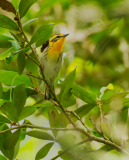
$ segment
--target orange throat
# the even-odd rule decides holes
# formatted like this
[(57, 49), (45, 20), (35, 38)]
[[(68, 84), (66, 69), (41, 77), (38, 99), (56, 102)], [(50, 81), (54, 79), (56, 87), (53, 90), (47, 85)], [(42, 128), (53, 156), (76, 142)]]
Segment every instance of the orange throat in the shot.
[[(63, 47), (65, 40), (65, 38), (60, 39), (59, 41), (54, 43), (50, 42), (51, 49), (48, 51), (49, 58), (54, 61), (54, 60), (58, 59), (59, 55), (62, 54)], [(51, 43), (52, 43), (52, 44), (51, 45)]]

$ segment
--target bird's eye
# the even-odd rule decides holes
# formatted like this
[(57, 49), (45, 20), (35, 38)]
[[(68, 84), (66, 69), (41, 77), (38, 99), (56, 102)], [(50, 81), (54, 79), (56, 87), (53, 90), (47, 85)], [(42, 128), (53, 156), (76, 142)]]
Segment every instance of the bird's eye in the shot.
[(55, 38), (60, 38), (60, 36), (58, 36)]

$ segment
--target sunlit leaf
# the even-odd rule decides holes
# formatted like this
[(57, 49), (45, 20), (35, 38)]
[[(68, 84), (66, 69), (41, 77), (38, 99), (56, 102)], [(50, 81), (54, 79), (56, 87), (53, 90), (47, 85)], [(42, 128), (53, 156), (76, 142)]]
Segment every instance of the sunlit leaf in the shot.
[(18, 117), (18, 121), (19, 121), (26, 118), (27, 117), (28, 117), (33, 114), (36, 110), (36, 108), (32, 106), (27, 106), (23, 108), (19, 116)]
[(85, 102), (89, 104), (96, 105), (97, 101), (97, 97), (93, 92), (85, 90), (85, 89), (78, 85), (74, 83), (72, 87), (72, 88), (71, 92), (77, 97), (84, 101)]
[(0, 160), (7, 160), (4, 156), (0, 154)]
[(19, 30), (19, 29), (15, 22), (9, 18), (7, 16), (3, 15), (0, 14), (0, 27), (10, 29), (17, 31)]
[(18, 10), (19, 6), (20, 0), (12, 0), (12, 3), (16, 10)]
[(16, 40), (10, 40), (10, 41), (12, 45), (14, 50), (17, 51), (21, 48), (19, 44)]
[(14, 7), (11, 3), (6, 0), (0, 0), (0, 6), (3, 10), (14, 13), (15, 15), (16, 13), (16, 11)]
[(108, 126), (106, 123), (100, 123), (100, 124), (103, 134), (110, 138), (111, 138), (111, 134)]
[(17, 61), (18, 72), (20, 76), (23, 72), (25, 67), (25, 61), (26, 63), (25, 58), (25, 56), (23, 52), (21, 52), (18, 54)]
[(12, 47), (11, 43), (9, 41), (5, 40), (0, 40), (0, 48), (8, 48)]
[(27, 12), (31, 6), (32, 5), (38, 0), (21, 0), (19, 6), (19, 13), (21, 18), (24, 17), (24, 16)]
[(26, 102), (27, 97), (25, 88), (25, 84), (21, 84), (17, 86), (16, 86), (13, 93), (13, 102), (17, 110), (18, 115), (19, 115), (23, 108)]
[[(13, 80), (16, 75), (18, 75), (18, 73), (13, 71), (10, 71), (0, 70), (0, 76), (1, 74), (0, 79), (0, 81), (5, 84), (7, 85), (11, 85)], [(17, 76), (14, 82), (13, 81), (13, 85), (17, 85), (25, 83), (24, 84), (28, 87), (33, 86), (33, 85), (28, 77), (29, 76), (27, 76), (23, 74), (18, 76)]]
[(5, 58), (9, 56), (9, 54), (13, 51), (13, 47), (11, 47), (11, 48), (7, 50), (1, 54), (0, 55), (0, 60), (4, 60)]
[(37, 47), (41, 45), (49, 39), (52, 33), (53, 28), (55, 24), (44, 24), (46, 25), (42, 25), (35, 33), (32, 37), (29, 44), (30, 45), (39, 40), (40, 40), (40, 43), (42, 44), (37, 43), (39, 44), (36, 45)]
[(26, 133), (28, 136), (34, 137), (39, 139), (48, 140), (54, 140), (54, 139), (50, 134), (40, 131), (35, 131), (37, 130), (33, 131), (30, 131)]
[(53, 146), (54, 142), (50, 142), (52, 143), (49, 143), (45, 145), (38, 151), (36, 155), (35, 160), (38, 160), (44, 158), (48, 153), (52, 146)]

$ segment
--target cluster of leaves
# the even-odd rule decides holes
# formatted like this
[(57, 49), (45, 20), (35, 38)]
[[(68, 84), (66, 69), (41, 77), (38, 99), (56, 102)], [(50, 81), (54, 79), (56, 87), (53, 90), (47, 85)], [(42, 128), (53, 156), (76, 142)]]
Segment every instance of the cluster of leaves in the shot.
[[(19, 121), (24, 120), (24, 124), (28, 121), (24, 119), (35, 113), (38, 108), (42, 108), (42, 114), (48, 118), (51, 128), (66, 128), (69, 122), (60, 108), (52, 101), (47, 101), (43, 100), (38, 102), (32, 106), (25, 106), (26, 101), (27, 97), (39, 93), (33, 89), (34, 87), (39, 88), (39, 81), (35, 78), (30, 81), (29, 77), (23, 73), (24, 69), (31, 73), (35, 76), (39, 76), (38, 67), (30, 58), (25, 56), (25, 55), (29, 53), (30, 57), (35, 59), (35, 55), (31, 50), (31, 45), (35, 44), (36, 47), (38, 47), (48, 40), (52, 33), (53, 28), (55, 24), (46, 24), (41, 26), (35, 33), (31, 38), (30, 42), (25, 42), (25, 38), (21, 29), (21, 25), (24, 30), (24, 26), (25, 26), (38, 20), (36, 19), (38, 18), (30, 20), (24, 24), (21, 24), (21, 20), (25, 15), (32, 4), (36, 3), (36, 0), (22, 0), (20, 1), (16, 0), (12, 0), (12, 5), (9, 1), (1, 0), (0, 5), (3, 9), (15, 14), (15, 20), (13, 20), (8, 17), (4, 15), (0, 15), (0, 48), (9, 48), (0, 55), (0, 60), (4, 60), (8, 65), (13, 60), (17, 58), (17, 72), (12, 71), (0, 70), (0, 75), (0, 131), (3, 131), (9, 128), (7, 124), (13, 124), (18, 125)], [(128, 112), (127, 111), (129, 105), (129, 99), (125, 97), (129, 92), (124, 92), (114, 93), (114, 91), (110, 90), (111, 84), (103, 88), (100, 91), (101, 94), (99, 98), (93, 92), (85, 90), (85, 89), (73, 82), (75, 81), (76, 69), (75, 69), (70, 73), (68, 75), (64, 81), (60, 81), (61, 83), (61, 90), (57, 97), (64, 108), (67, 108), (76, 104), (76, 98), (81, 99), (85, 104), (74, 110), (74, 112), (81, 118), (87, 116), (94, 107), (98, 106), (98, 98), (100, 100), (103, 115), (112, 114), (115, 112), (120, 113), (117, 119), (118, 124), (120, 120), (126, 125)], [(9, 131), (0, 135), (0, 149), (3, 154), (4, 155), (0, 155), (0, 158), (4, 160), (7, 158), (11, 160), (15, 159), (18, 153), (21, 140), (24, 140), (26, 135), (40, 139), (51, 141), (41, 148), (37, 153), (35, 159), (38, 160), (45, 157), (48, 153), (51, 148), (54, 144), (54, 142), (58, 142), (61, 146), (63, 150), (71, 145), (75, 144), (77, 138), (73, 134), (69, 134), (66, 132), (64, 132), (63, 136), (58, 137), (58, 131), (52, 130), (53, 135), (40, 131), (34, 130), (27, 132), (26, 129), (19, 129), (14, 132)], [(106, 122), (102, 122), (104, 123), (99, 123), (104, 134), (110, 139), (112, 138), (108, 127)], [(76, 158), (72, 155), (73, 156), (69, 155), (60, 157), (65, 160)], [(75, 122), (79, 119), (72, 114), (70, 114), (71, 119)], [(98, 132), (93, 130), (92, 132), (95, 136), (102, 137)], [(58, 76), (54, 87), (58, 84), (59, 76)], [(109, 151), (109, 147), (105, 148)]]

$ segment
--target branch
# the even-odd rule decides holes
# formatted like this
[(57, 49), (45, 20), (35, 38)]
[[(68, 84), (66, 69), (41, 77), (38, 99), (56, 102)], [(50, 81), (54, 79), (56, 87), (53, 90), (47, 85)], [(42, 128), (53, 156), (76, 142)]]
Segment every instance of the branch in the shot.
[(76, 147), (91, 140), (91, 139), (88, 138), (88, 139), (82, 141), (78, 143), (71, 146), (59, 154), (50, 160), (54, 160), (58, 158), (62, 155), (64, 154), (75, 147)]
[(82, 124), (90, 134), (92, 134), (91, 131), (87, 126), (81, 119), (74, 111), (70, 111), (66, 110), (66, 112), (68, 112), (74, 115)]
[(79, 131), (74, 128), (69, 129), (67, 128), (55, 128), (43, 127), (32, 124), (31, 125), (29, 124), (21, 124), (23, 125), (19, 125), (15, 127), (4, 130), (0, 132), (0, 134), (3, 134), (7, 132), (15, 129), (24, 128), (30, 128), (34, 129), (32, 128), (44, 130), (49, 130), (62, 131), (71, 131), (69, 130), (73, 131), (71, 130), (77, 131)]
[(101, 106), (102, 105), (100, 99), (98, 99), (97, 104), (98, 107), (100, 112), (100, 122), (103, 123), (103, 115), (102, 111)]

